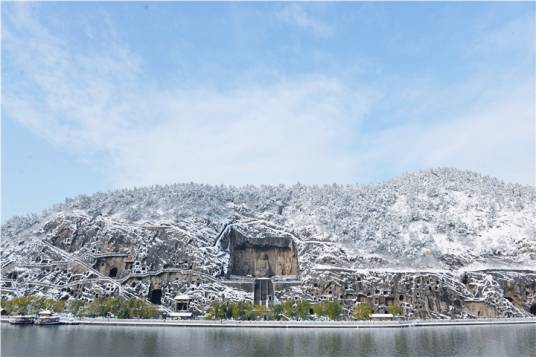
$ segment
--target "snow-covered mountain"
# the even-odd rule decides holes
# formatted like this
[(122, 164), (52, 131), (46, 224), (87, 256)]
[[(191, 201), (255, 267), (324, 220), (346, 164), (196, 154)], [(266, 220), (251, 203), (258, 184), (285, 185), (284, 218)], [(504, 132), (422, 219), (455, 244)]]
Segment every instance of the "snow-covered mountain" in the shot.
[[(49, 221), (62, 217), (82, 217), (90, 221), (102, 219), (124, 225), (165, 224), (178, 227), (202, 242), (212, 245), (226, 223), (256, 221), (283, 229), (304, 240), (336, 242), (351, 256), (370, 258), (380, 266), (399, 267), (459, 267), (477, 263), (488, 266), (499, 265), (535, 264), (536, 260), (536, 191), (534, 187), (505, 183), (497, 179), (454, 169), (435, 169), (409, 174), (385, 183), (364, 186), (344, 185), (305, 186), (300, 184), (292, 186), (248, 186), (240, 187), (181, 184), (121, 190), (73, 198), (46, 211), (40, 215), (13, 218), (3, 225), (3, 254), (7, 253), (12, 241), (35, 234)], [(370, 267), (370, 261), (366, 259), (362, 267)]]
[[(534, 270), (536, 266), (536, 188), (507, 183), (471, 172), (443, 168), (412, 173), (387, 182), (373, 185), (273, 186), (211, 186), (190, 183), (120, 190), (69, 199), (37, 215), (12, 218), (2, 226), (1, 256), (3, 281), (9, 283), (6, 291), (42, 289), (25, 285), (28, 281), (41, 282), (42, 286), (57, 293), (68, 291), (73, 296), (89, 296), (69, 288), (84, 280), (99, 281), (103, 293), (115, 291), (148, 296), (155, 281), (136, 283), (135, 278), (192, 271), (209, 279), (229, 279), (232, 253), (229, 237), (238, 232), (249, 245), (276, 237), (296, 255), (299, 268), (299, 281), (306, 281), (318, 271), (342, 270), (357, 272), (365, 270), (386, 271), (447, 271), (456, 273), (486, 269)], [(190, 282), (192, 294), (202, 290), (205, 299), (207, 290), (227, 291), (228, 296), (241, 296), (239, 290), (224, 284), (205, 282), (200, 278)]]

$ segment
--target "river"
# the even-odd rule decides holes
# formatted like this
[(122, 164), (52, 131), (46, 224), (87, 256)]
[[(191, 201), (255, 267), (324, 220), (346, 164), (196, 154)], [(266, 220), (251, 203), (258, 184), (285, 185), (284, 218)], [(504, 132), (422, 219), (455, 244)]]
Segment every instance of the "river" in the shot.
[(499, 325), (361, 329), (237, 328), (110, 326), (12, 326), (1, 323), (1, 357), (14, 356), (66, 357), (77, 356), (212, 356), (224, 357), (245, 356), (433, 356), (536, 356), (536, 325)]

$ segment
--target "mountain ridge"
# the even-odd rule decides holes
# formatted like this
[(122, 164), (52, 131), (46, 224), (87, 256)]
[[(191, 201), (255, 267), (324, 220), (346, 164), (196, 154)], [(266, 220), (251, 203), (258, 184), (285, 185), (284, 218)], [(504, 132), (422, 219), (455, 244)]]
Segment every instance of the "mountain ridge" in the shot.
[[(536, 217), (536, 189), (530, 186), (505, 183), (498, 179), (468, 171), (444, 168), (414, 172), (379, 184), (367, 185), (338, 185), (306, 186), (299, 183), (291, 186), (216, 186), (189, 183), (110, 191), (106, 193), (96, 193), (91, 196), (82, 195), (65, 201), (31, 219), (34, 224), (48, 216), (58, 213), (79, 212), (91, 217), (103, 216), (121, 222), (143, 223), (155, 221), (176, 224), (185, 221), (196, 229), (204, 229), (193, 219), (204, 219), (212, 222), (206, 224), (215, 236), (226, 222), (245, 218), (265, 220), (312, 239), (342, 242), (349, 246), (353, 243), (366, 243), (370, 248), (368, 254), (385, 254), (393, 257), (426, 260), (428, 256), (439, 252), (444, 261), (454, 253), (468, 262), (478, 260), (479, 256), (511, 257), (513, 262), (528, 258), (527, 254), (534, 253)], [(2, 225), (3, 234), (17, 227), (17, 220), (24, 222), (24, 218), (15, 218)], [(425, 246), (433, 250), (427, 252)]]

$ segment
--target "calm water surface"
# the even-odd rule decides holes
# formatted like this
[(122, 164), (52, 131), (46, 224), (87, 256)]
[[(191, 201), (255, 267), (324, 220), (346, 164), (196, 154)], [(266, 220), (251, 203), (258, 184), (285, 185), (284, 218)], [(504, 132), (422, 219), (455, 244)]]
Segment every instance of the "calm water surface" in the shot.
[(536, 326), (529, 325), (427, 327), (392, 329), (303, 329), (231, 328), (162, 327), (60, 326), (39, 327), (35, 326), (13, 326), (1, 324), (1, 357), (14, 356), (55, 356), (59, 357), (82, 356), (212, 356), (224, 357), (245, 356), (483, 356), (536, 356)]

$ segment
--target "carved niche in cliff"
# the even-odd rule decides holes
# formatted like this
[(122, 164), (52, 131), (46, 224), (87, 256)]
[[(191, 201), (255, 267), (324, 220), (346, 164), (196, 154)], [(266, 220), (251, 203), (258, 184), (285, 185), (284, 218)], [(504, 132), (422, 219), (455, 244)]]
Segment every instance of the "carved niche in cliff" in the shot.
[(273, 237), (249, 238), (236, 229), (231, 229), (229, 240), (229, 246), (230, 258), (228, 272), (231, 275), (259, 277), (265, 277), (289, 275), (297, 275), (298, 269), (298, 263), (296, 251), (293, 241), (290, 237)]

